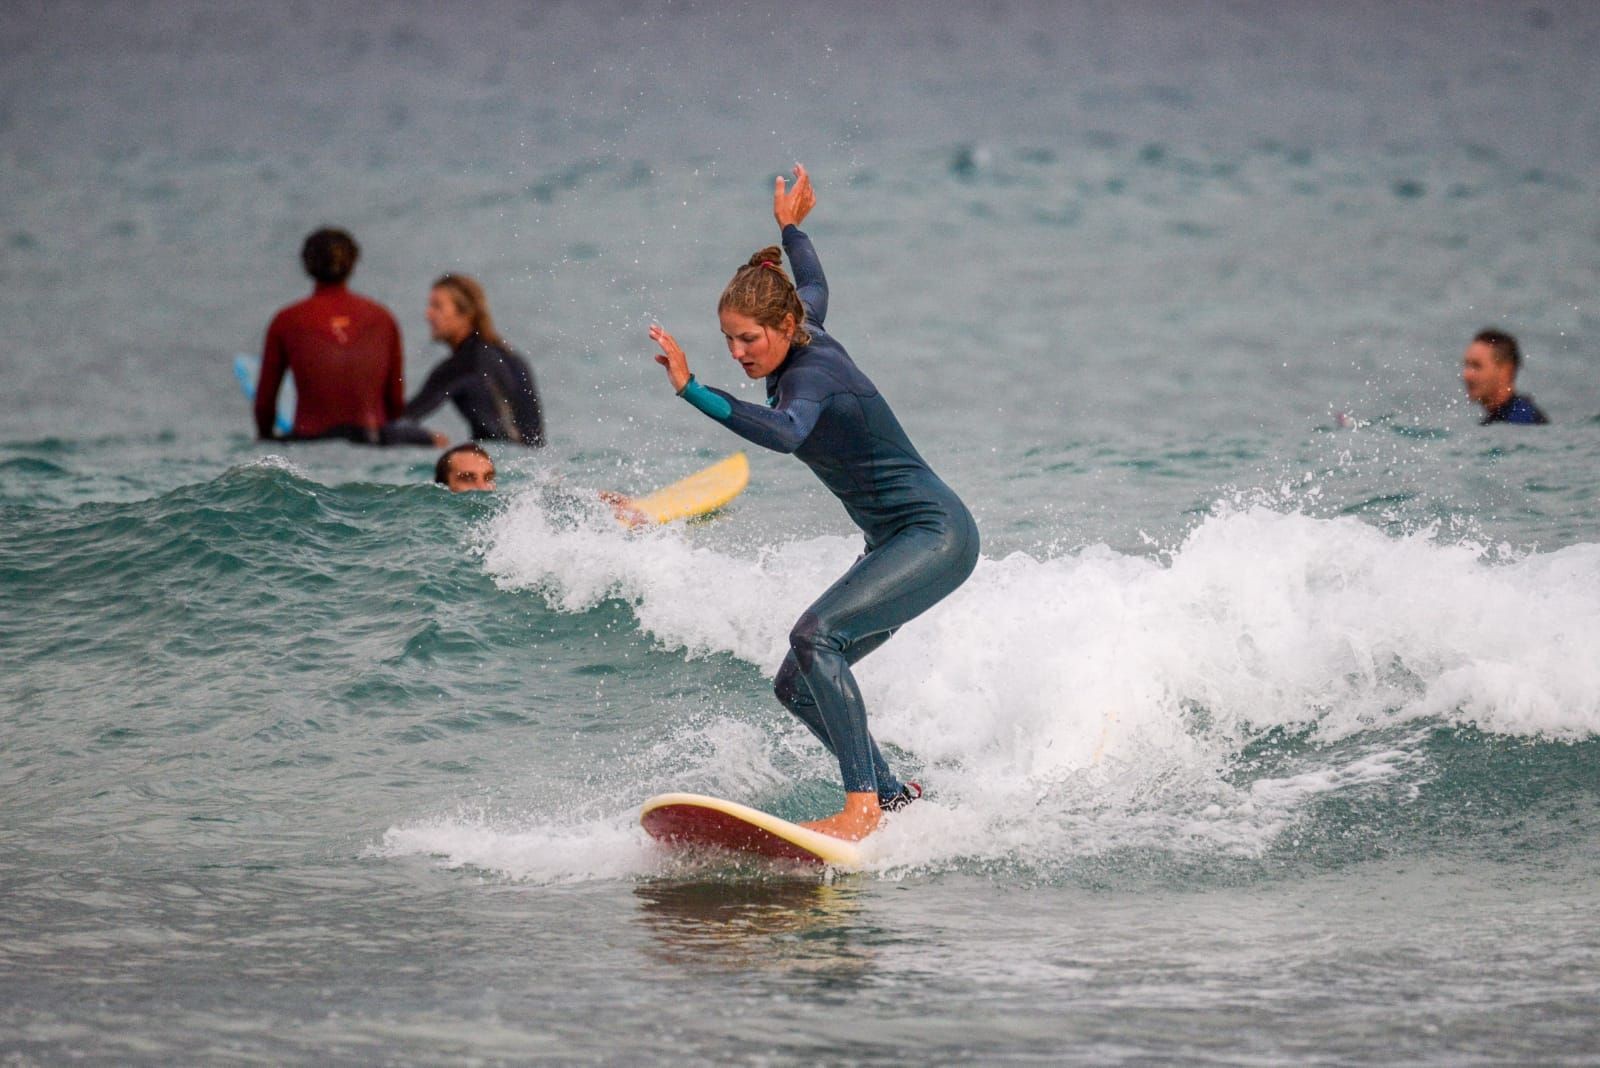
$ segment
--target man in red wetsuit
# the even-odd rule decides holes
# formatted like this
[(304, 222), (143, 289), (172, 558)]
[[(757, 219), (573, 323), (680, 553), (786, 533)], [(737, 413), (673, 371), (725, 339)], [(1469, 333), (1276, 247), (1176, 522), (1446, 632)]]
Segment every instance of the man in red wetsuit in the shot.
[(339, 438), (377, 444), (382, 426), (401, 414), (404, 406), (403, 359), (399, 326), (390, 312), (379, 303), (347, 290), (346, 285), (360, 252), (349, 232), (325, 227), (307, 236), (300, 255), (306, 271), (317, 282), (312, 295), (277, 312), (267, 331), (254, 410), (259, 438), (272, 439), (276, 401), (285, 371), (293, 373), (298, 401), (290, 439)]

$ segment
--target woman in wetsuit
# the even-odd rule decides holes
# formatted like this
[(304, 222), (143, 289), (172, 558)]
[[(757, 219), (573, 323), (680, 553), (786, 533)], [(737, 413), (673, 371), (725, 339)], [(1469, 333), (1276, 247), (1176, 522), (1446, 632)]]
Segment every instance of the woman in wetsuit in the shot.
[(511, 350), (496, 331), (482, 286), (470, 276), (449, 273), (436, 280), (431, 289), (426, 313), (433, 339), (451, 345), (451, 354), (431, 371), (421, 388), (405, 407), (401, 418), (385, 427), (385, 441), (426, 441), (432, 436), (416, 424), (450, 399), (470, 426), (472, 440), (506, 441), (536, 447), (545, 445), (542, 407), (528, 362)]
[(865, 708), (850, 666), (885, 642), (901, 626), (959, 587), (976, 565), (979, 543), (977, 528), (964, 504), (917, 453), (886, 401), (823, 326), (829, 297), (825, 277), (809, 238), (797, 228), (816, 202), (805, 168), (796, 165), (793, 190), (777, 178), (773, 208), (796, 281), (791, 285), (776, 246), (761, 251), (736, 272), (719, 301), (719, 320), (731, 355), (751, 378), (765, 378), (768, 406), (753, 405), (699, 383), (689, 371), (685, 354), (671, 335), (657, 325), (649, 331), (675, 391), (693, 406), (753, 443), (801, 458), (840, 501), (865, 536), (865, 554), (802, 615), (790, 634), (791, 647), (774, 681), (778, 699), (838, 757), (847, 796), (844, 811), (806, 826), (844, 838), (859, 839), (876, 828), (883, 810), (900, 808), (921, 793), (894, 777), (867, 728)]

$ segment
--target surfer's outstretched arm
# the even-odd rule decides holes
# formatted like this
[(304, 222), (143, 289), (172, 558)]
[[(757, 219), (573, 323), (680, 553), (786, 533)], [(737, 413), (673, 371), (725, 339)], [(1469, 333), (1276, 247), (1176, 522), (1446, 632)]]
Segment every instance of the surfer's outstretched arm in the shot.
[(808, 237), (798, 228), (815, 205), (816, 199), (809, 175), (803, 165), (796, 163), (794, 170), (796, 178), (793, 189), (786, 189), (786, 180), (780, 175), (775, 179), (774, 216), (781, 230), (783, 247), (789, 258), (797, 293), (809, 317), (818, 326), (824, 325), (828, 304), (828, 288), (818, 257)]
[(795, 277), (796, 292), (805, 309), (808, 321), (823, 327), (828, 307), (828, 287), (819, 259), (809, 237), (795, 225), (791, 224), (783, 229), (782, 242)]
[(820, 417), (825, 397), (813, 395), (826, 388), (826, 383), (809, 381), (813, 376), (795, 373), (785, 377), (771, 408), (747, 403), (720, 390), (700, 385), (688, 368), (686, 356), (671, 334), (658, 325), (652, 325), (649, 335), (663, 350), (654, 359), (665, 368), (677, 393), (695, 407), (753, 443), (778, 452), (792, 453), (807, 439)]

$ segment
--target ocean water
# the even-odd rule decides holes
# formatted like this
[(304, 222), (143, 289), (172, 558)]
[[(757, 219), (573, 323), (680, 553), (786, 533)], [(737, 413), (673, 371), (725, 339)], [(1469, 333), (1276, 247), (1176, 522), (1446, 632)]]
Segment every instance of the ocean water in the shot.
[[(1593, 209), (1600, 169), (1600, 8), (1572, 3), (574, 4), (225, 4), (7, 4), (0, 29), (0, 662), (0, 1058), (6, 1063), (1593, 1063), (1600, 1044), (1600, 235)], [(654, 489), (740, 446), (668, 392), (644, 331), (668, 324), (705, 381), (757, 395), (722, 355), (713, 303), (730, 270), (772, 237), (771, 179), (799, 159), (819, 184), (811, 231), (833, 284), (829, 326), (886, 393), (924, 454), (974, 508), (985, 546), (972, 580), (859, 667), (876, 735), (928, 798), (888, 821), (855, 875), (671, 859), (635, 826), (639, 802), (666, 789), (716, 793), (805, 819), (838, 803), (837, 769), (769, 694), (793, 618), (859, 551), (845, 515), (793, 458), (753, 452), (751, 488), (712, 520), (625, 534), (592, 493)], [(481, 277), (504, 333), (534, 361), (553, 437), (541, 453), (499, 451), (501, 493), (454, 498), (430, 486), (431, 451), (257, 445), (229, 365), (306, 286), (295, 259), (302, 235), (323, 222), (352, 228), (365, 250), (353, 284), (397, 311), (413, 383), (440, 357), (421, 316), (429, 279), (449, 269)], [(1480, 428), (1457, 378), (1465, 340), (1491, 322), (1523, 338), (1523, 379), (1554, 425)]]

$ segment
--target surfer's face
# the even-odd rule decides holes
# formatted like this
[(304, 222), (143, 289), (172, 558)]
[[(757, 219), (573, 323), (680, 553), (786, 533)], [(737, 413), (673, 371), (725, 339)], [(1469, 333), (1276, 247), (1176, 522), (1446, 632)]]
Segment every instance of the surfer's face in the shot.
[(466, 338), (472, 331), (471, 321), (448, 290), (437, 286), (430, 291), (426, 314), (433, 339), (453, 346)]
[(1499, 359), (1493, 347), (1485, 342), (1475, 341), (1466, 348), (1463, 360), (1462, 379), (1469, 399), (1478, 404), (1492, 407), (1507, 399), (1513, 390), (1514, 372), (1510, 361)]
[(732, 309), (723, 309), (719, 316), (722, 330), (731, 356), (738, 361), (749, 378), (762, 378), (774, 372), (785, 360), (789, 352), (794, 325), (792, 316), (786, 316), (781, 328), (767, 327), (750, 317)]
[(473, 452), (465, 451), (451, 457), (446, 486), (452, 492), (494, 491), (495, 487), (495, 470), (492, 461)]

